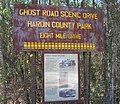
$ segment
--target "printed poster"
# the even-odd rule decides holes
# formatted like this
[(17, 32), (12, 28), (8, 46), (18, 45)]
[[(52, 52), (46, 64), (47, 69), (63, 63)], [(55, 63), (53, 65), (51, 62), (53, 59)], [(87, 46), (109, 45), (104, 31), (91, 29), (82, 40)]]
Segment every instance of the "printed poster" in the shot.
[(60, 101), (69, 101), (78, 100), (79, 98), (79, 86), (78, 81), (79, 83), (78, 76), (78, 54), (67, 54), (49, 53), (45, 53), (44, 56), (44, 100), (45, 102)]

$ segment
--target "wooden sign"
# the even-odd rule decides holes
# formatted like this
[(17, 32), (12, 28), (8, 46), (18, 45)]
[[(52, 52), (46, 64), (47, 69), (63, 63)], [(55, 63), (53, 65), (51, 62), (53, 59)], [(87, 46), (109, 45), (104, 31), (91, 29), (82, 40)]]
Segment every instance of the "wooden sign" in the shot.
[(14, 26), (13, 31), (13, 42), (14, 50), (17, 51), (27, 51), (48, 50), (54, 50), (54, 51), (58, 50), (67, 51), (65, 50), (74, 51), (102, 51), (104, 50), (103, 33), (103, 18), (102, 14), (99, 10), (92, 8), (78, 8), (68, 7), (54, 6), (32, 5), (18, 4), (14, 6), (14, 17), (13, 22)]

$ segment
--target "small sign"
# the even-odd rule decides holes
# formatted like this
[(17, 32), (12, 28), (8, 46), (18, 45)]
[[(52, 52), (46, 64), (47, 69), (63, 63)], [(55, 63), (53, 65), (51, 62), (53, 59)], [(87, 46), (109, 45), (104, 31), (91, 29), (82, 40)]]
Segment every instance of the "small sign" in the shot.
[(56, 6), (52, 6), (34, 5), (36, 4), (30, 5), (20, 4), (16, 4), (14, 7), (14, 17), (13, 22), (14, 26), (13, 31), (13, 42), (14, 50), (17, 51), (24, 51), (51, 50), (60, 50), (65, 51), (63, 50), (78, 51), (102, 51), (104, 50), (103, 33), (103, 18), (102, 14), (98, 9), (90, 8), (78, 8), (68, 7)]
[(80, 92), (79, 87), (80, 89), (79, 82), (80, 82), (79, 77), (80, 74), (78, 68), (79, 70), (78, 59), (78, 53), (48, 53), (44, 53), (44, 61), (43, 66), (44, 64), (43, 76), (44, 80), (43, 81), (43, 90), (44, 88), (43, 95), (43, 101), (46, 102), (59, 102), (66, 101), (68, 102), (79, 101), (80, 97)]

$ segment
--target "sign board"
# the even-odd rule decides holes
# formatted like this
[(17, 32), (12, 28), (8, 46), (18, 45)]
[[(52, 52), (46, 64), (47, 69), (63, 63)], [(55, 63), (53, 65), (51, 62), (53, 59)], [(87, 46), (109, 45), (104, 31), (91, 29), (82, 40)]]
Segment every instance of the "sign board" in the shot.
[(48, 53), (44, 53), (43, 70), (44, 68), (43, 75), (43, 90), (44, 88), (43, 95), (43, 102), (59, 102), (65, 101), (69, 102), (74, 101), (79, 101), (80, 96), (78, 95), (80, 94), (79, 87), (80, 89), (79, 82), (79, 73), (78, 66), (79, 68), (78, 61), (78, 53)]
[(52, 6), (34, 5), (36, 4), (30, 5), (20, 4), (16, 4), (14, 8), (14, 17), (13, 22), (14, 26), (13, 31), (13, 42), (14, 50), (17, 51), (26, 51), (31, 50), (29, 51), (46, 50), (60, 50), (65, 51), (63, 50), (78, 51), (103, 51), (104, 44), (103, 39), (103, 18), (102, 14), (99, 10), (92, 8), (78, 8), (68, 7), (56, 6)]

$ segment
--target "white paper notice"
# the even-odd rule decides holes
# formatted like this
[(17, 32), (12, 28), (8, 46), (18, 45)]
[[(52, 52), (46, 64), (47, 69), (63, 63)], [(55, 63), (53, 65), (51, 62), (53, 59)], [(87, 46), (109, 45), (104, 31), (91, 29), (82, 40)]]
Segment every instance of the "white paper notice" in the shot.
[(77, 100), (79, 99), (78, 92), (79, 92), (78, 87), (78, 54), (62, 54), (52, 53), (54, 54), (49, 53), (45, 53), (44, 56), (44, 99), (46, 102), (53, 101), (62, 101)]

